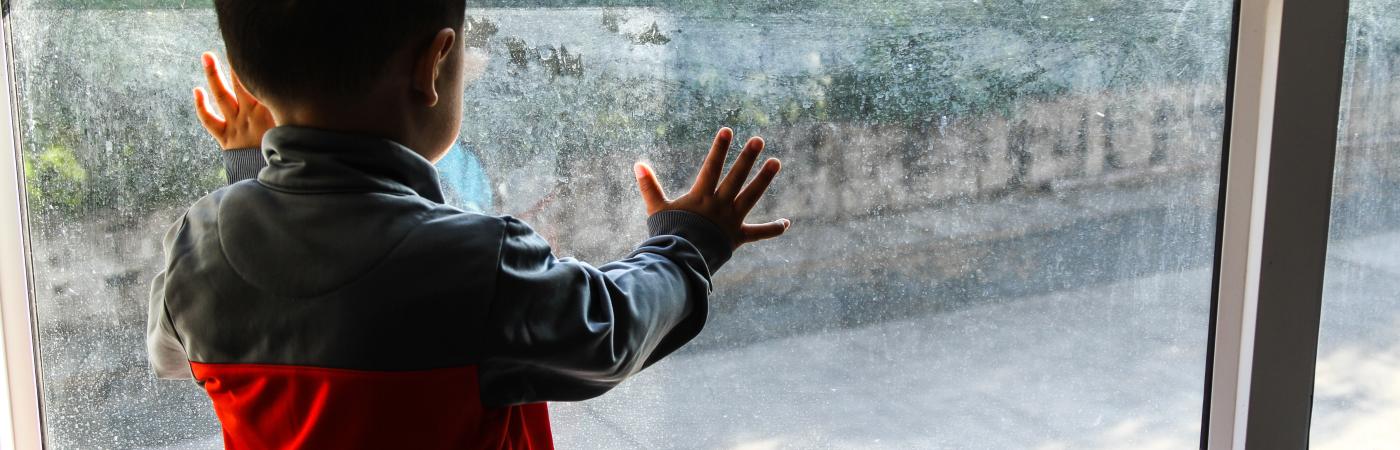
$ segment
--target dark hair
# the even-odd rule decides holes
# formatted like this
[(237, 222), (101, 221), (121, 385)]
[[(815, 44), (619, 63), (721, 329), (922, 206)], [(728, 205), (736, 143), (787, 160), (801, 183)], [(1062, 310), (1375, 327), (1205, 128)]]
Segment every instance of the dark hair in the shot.
[(363, 91), (384, 75), (390, 61), (405, 46), (427, 46), (437, 30), (451, 27), (462, 28), (465, 17), (465, 0), (214, 0), (219, 26), (226, 46), (230, 63), (249, 90), (259, 97), (281, 100), (299, 100), (324, 97), (347, 98)]

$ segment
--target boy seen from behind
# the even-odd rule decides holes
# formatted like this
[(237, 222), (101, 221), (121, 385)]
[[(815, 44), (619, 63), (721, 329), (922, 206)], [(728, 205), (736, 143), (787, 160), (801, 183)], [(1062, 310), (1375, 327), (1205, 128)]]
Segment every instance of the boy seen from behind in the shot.
[(646, 207), (649, 236), (627, 258), (600, 266), (554, 256), (545, 240), (516, 218), (481, 215), (445, 205), (434, 166), (458, 137), (465, 88), (464, 2), (460, 0), (348, 1), (310, 0), (214, 0), (232, 70), (226, 84), (212, 55), (203, 56), (211, 90), (195, 90), (197, 116), (223, 148), (230, 184), (196, 201), (164, 236), (165, 265), (152, 284), (147, 340), (150, 362), (159, 378), (196, 380), (210, 395), (229, 449), (468, 448), (552, 448), (546, 402), (594, 398), (689, 342), (705, 324), (712, 276), (741, 244), (782, 235), (789, 220), (747, 225), (744, 220), (780, 169), (777, 159), (763, 161), (752, 181), (745, 183), (763, 148), (762, 139), (748, 139), (728, 174), (721, 173), (733, 137), (730, 129), (719, 130), (690, 191), (667, 199), (653, 171), (642, 163), (633, 167)]

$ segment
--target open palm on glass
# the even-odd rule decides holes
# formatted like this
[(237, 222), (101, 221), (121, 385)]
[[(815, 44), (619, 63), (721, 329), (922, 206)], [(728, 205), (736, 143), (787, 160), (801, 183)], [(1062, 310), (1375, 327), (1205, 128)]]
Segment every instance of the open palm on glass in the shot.
[(733, 136), (731, 128), (721, 128), (718, 133), (691, 189), (679, 198), (668, 199), (652, 168), (645, 163), (636, 163), (634, 170), (648, 215), (667, 210), (684, 210), (706, 217), (727, 233), (736, 248), (747, 243), (780, 236), (792, 225), (789, 219), (779, 219), (768, 223), (754, 224), (745, 223), (745, 218), (762, 197), (781, 167), (780, 161), (772, 157), (765, 161), (752, 181), (745, 184), (754, 165), (765, 144), (761, 138), (755, 137), (749, 139), (727, 175), (721, 180), (721, 173)]
[(254, 148), (261, 147), (262, 138), (266, 131), (276, 126), (271, 112), (245, 88), (235, 72), (229, 71), (227, 79), (232, 81), (227, 83), (216, 58), (212, 53), (206, 52), (201, 55), (203, 67), (217, 112), (210, 108), (208, 98), (210, 94), (200, 87), (194, 88), (195, 111), (200, 123), (218, 142), (222, 149), (227, 150)]

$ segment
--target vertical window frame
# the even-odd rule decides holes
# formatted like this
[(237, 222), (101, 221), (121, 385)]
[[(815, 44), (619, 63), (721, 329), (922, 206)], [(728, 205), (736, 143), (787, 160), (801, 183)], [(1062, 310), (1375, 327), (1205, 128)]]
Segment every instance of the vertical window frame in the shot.
[(1216, 269), (1217, 286), (1206, 418), (1202, 447), (1212, 450), (1307, 448), (1327, 242), (1349, 6), (1349, 1), (1241, 0), (1237, 7), (1238, 27), (1235, 42), (1229, 145), (1223, 196), (1220, 256)]
[(0, 90), (0, 117), (7, 122), (0, 127), (0, 239), (0, 340), (0, 358), (6, 366), (0, 372), (0, 405), (5, 405), (0, 410), (0, 449), (35, 449), (44, 447), (37, 344), (32, 292), (33, 285), (22, 158), (19, 147), (18, 121), (9, 22), (10, 1), (0, 1)]

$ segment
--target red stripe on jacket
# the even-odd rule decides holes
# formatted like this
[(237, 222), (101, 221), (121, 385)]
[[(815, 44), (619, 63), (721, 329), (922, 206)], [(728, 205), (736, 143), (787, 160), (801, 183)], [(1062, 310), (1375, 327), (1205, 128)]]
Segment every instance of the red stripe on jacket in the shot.
[(547, 408), (544, 403), (486, 409), (481, 404), (475, 366), (421, 371), (367, 371), (281, 365), (236, 364), (210, 364), (191, 362), (193, 373), (209, 394), (223, 429), (226, 450), (398, 448), (427, 449), (553, 449)]

